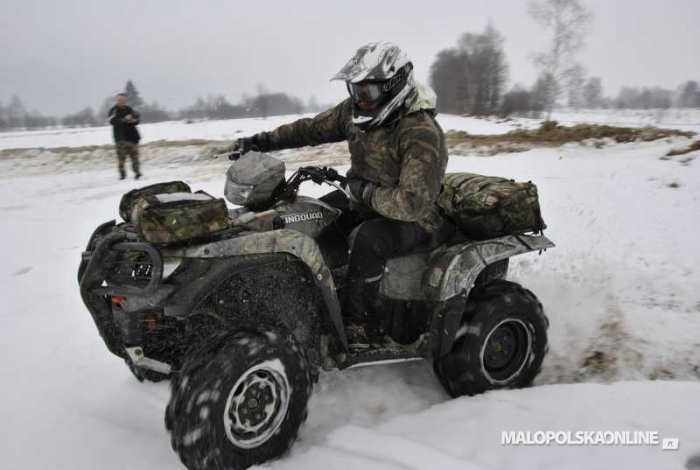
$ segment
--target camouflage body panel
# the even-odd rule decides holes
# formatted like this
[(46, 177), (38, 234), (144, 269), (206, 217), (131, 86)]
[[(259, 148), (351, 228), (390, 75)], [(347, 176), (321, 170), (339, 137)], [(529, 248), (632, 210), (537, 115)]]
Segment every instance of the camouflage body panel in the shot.
[[(286, 228), (298, 231), (312, 238), (316, 238), (325, 229), (333, 223), (340, 214), (340, 210), (332, 207), (322, 201), (304, 196), (300, 196), (292, 203), (285, 202), (278, 204), (272, 210), (264, 211), (264, 215), (242, 225), (256, 231), (269, 231), (279, 228)], [(229, 211), (235, 225), (240, 216), (244, 219), (249, 210), (244, 208)]]
[(469, 290), (484, 267), (497, 261), (516, 255), (553, 247), (553, 243), (543, 236), (534, 236), (521, 235), (503, 237), (486, 241), (470, 241), (450, 246), (442, 246), (430, 252), (416, 254), (388, 260), (386, 267), (388, 273), (382, 278), (380, 292), (389, 298), (412, 301), (439, 300), (446, 300), (460, 293), (465, 289)]
[(452, 173), (446, 175), (441, 193), (438, 199), (438, 204), (463, 232), (471, 238), (483, 240), (501, 236), (529, 231), (541, 231), (545, 226), (541, 216), (537, 188), (532, 182), (520, 183), (505, 178), (485, 176), (468, 173)]
[(347, 343), (335, 286), (331, 273), (326, 265), (322, 254), (316, 242), (311, 238), (295, 230), (281, 229), (269, 232), (251, 232), (243, 234), (239, 237), (190, 247), (172, 248), (162, 251), (164, 257), (187, 258), (221, 258), (247, 255), (273, 253), (288, 253), (302, 260), (309, 268), (316, 282), (320, 289), (333, 326), (345, 350)]
[(488, 265), (500, 260), (528, 252), (544, 250), (556, 246), (549, 239), (542, 235), (512, 235), (484, 241), (476, 241), (451, 247), (443, 254), (433, 259), (432, 265), (426, 273), (427, 279), (426, 287), (433, 299), (443, 301), (470, 290), (480, 272)]
[(374, 182), (378, 186), (371, 199), (371, 209), (383, 216), (391, 219), (418, 223), (425, 229), (432, 233), (440, 223), (440, 217), (432, 205), (438, 196), (448, 160), (447, 150), (443, 133), (431, 110), (420, 110), (404, 116), (389, 124), (364, 132), (352, 123), (352, 103), (349, 99), (313, 118), (302, 119), (280, 127), (266, 134), (271, 150), (275, 150), (347, 140), (351, 158), (351, 167), (347, 176)]
[(140, 238), (155, 244), (169, 244), (182, 242), (207, 236), (228, 229), (231, 225), (226, 204), (223, 199), (216, 199), (204, 194), (178, 193), (153, 195), (140, 198), (133, 209), (132, 218), (134, 229)]
[(180, 192), (191, 193), (191, 187), (182, 181), (173, 181), (171, 182), (158, 183), (129, 191), (122, 196), (119, 206), (119, 211), (120, 215), (124, 221), (129, 222), (131, 219), (133, 209), (139, 198), (158, 194), (173, 193), (182, 193)]
[(382, 278), (380, 286), (380, 293), (391, 299), (408, 300), (427, 300), (428, 296), (424, 289), (424, 277), (426, 269), (430, 264), (430, 260), (434, 253), (442, 253), (445, 248), (439, 248), (433, 252), (421, 253), (395, 258), (388, 260), (385, 268), (386, 274)]

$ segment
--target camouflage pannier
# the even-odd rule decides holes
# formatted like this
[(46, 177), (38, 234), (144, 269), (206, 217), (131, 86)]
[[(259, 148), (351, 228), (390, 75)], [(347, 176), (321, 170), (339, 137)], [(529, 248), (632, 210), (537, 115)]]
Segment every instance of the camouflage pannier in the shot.
[(124, 194), (121, 199), (119, 207), (119, 211), (120, 215), (125, 222), (131, 221), (132, 211), (139, 198), (156, 194), (175, 193), (191, 193), (191, 189), (185, 182), (178, 181), (159, 183), (132, 190)]
[(203, 192), (191, 193), (183, 192), (151, 195), (140, 198), (134, 208), (131, 217), (134, 229), (140, 238), (155, 244), (170, 244), (179, 243), (216, 234), (231, 227), (227, 206), (223, 199), (213, 197)]
[(451, 173), (446, 175), (437, 203), (447, 216), (468, 236), (475, 239), (486, 239), (513, 234), (528, 232), (538, 232), (546, 228), (541, 215), (536, 185), (530, 182), (520, 183), (505, 178), (485, 176), (468, 173)]

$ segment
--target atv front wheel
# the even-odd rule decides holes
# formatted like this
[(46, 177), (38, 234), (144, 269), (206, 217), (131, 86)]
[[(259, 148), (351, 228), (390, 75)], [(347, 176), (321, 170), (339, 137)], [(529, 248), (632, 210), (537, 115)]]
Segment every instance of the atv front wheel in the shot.
[(433, 368), (440, 381), (451, 396), (474, 395), (493, 389), (526, 387), (530, 385), (539, 372), (547, 349), (547, 334), (548, 322), (541, 304), (532, 292), (513, 282), (497, 279), (473, 288), (469, 296), (463, 320), (451, 351), (444, 356), (435, 360)]
[(127, 360), (127, 364), (131, 372), (136, 379), (140, 382), (144, 382), (144, 381), (157, 383), (166, 380), (170, 379), (170, 374), (163, 374), (163, 373), (147, 369), (135, 366), (131, 361)]
[(166, 411), (166, 426), (171, 434), (173, 447), (189, 470), (209, 470), (225, 468), (244, 469), (279, 457), (292, 445), (307, 414), (307, 402), (312, 389), (311, 373), (304, 354), (292, 335), (274, 331), (246, 330), (227, 335), (219, 334), (208, 340), (187, 361), (178, 377), (174, 377), (171, 383), (171, 399)]

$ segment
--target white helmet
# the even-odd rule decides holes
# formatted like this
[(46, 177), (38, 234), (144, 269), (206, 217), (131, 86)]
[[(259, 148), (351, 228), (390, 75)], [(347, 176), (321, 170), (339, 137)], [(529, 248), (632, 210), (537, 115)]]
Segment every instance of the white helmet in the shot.
[(416, 93), (415, 87), (412, 77), (413, 66), (405, 53), (395, 44), (388, 42), (374, 42), (361, 47), (350, 60), (331, 80), (344, 80), (354, 104), (353, 111), (353, 123), (363, 130), (367, 130), (378, 127), (392, 117), (404, 107), (409, 107), (415, 99)]

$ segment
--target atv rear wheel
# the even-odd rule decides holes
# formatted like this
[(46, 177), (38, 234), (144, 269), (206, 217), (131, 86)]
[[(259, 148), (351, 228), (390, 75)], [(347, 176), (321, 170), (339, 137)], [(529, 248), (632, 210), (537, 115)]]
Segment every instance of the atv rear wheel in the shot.
[(463, 319), (451, 351), (444, 356), (435, 360), (433, 368), (441, 383), (451, 396), (473, 395), (494, 389), (528, 387), (540, 371), (542, 362), (547, 351), (547, 334), (548, 322), (541, 304), (532, 292), (513, 282), (497, 279), (473, 288), (470, 294)]
[(312, 390), (311, 373), (303, 351), (291, 334), (251, 329), (226, 335), (218, 334), (206, 341), (186, 362), (181, 373), (171, 381), (171, 399), (166, 411), (166, 426), (171, 434), (173, 447), (189, 470), (203, 470), (227, 468), (244, 469), (279, 457), (292, 445), (307, 414), (307, 402)]

